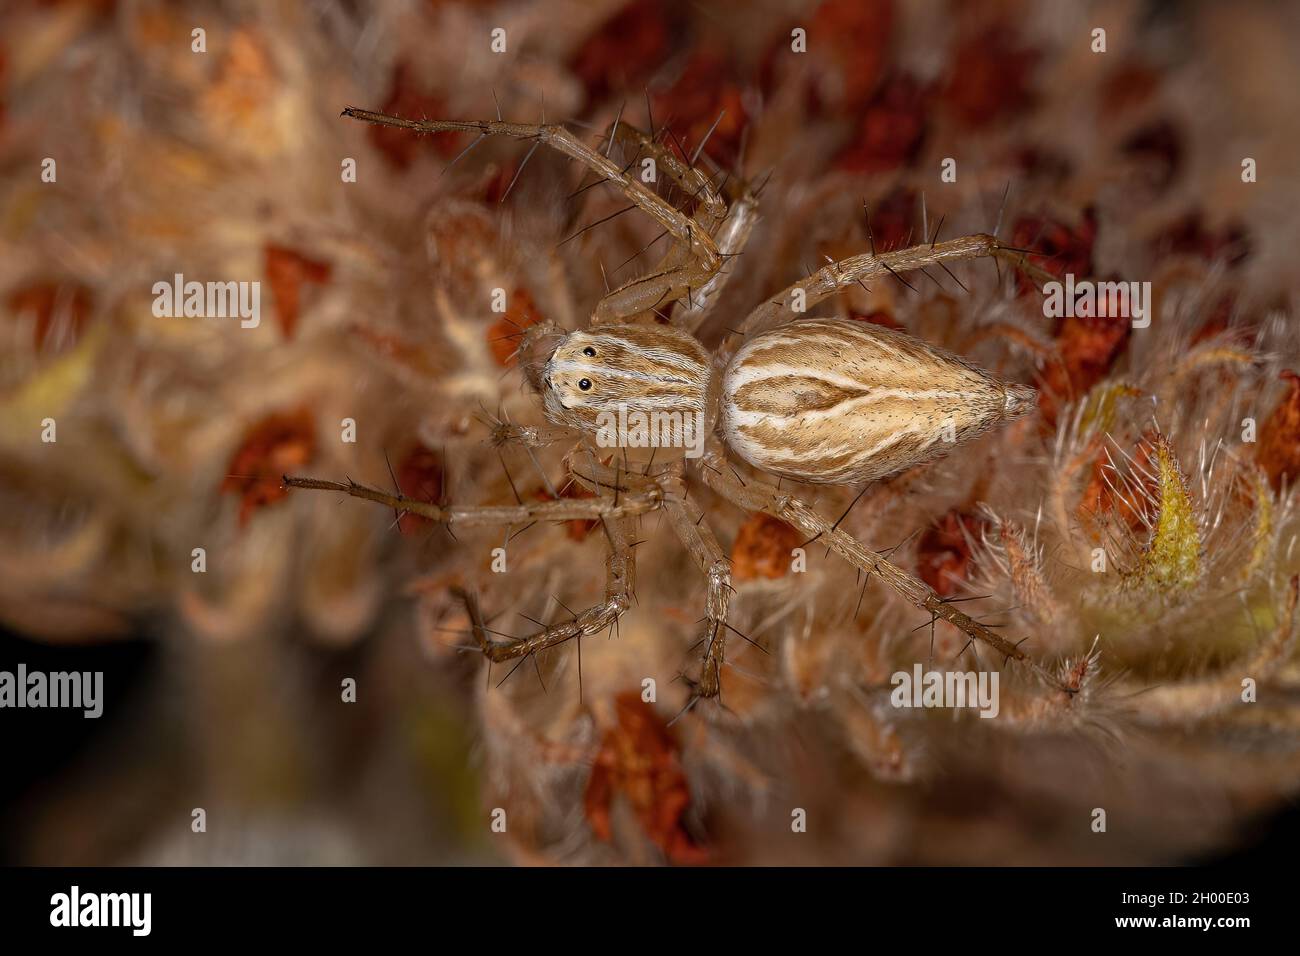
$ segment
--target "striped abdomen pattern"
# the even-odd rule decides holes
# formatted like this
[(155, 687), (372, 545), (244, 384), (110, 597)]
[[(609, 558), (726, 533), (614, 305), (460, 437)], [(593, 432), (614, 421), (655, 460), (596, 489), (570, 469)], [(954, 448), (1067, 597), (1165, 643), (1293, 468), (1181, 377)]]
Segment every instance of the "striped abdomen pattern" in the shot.
[(735, 452), (757, 468), (795, 480), (820, 483), (846, 483), (881, 478), (947, 453), (956, 443), (973, 438), (1000, 421), (1021, 416), (1033, 405), (1033, 389), (1005, 384), (958, 357), (901, 332), (852, 320), (808, 319), (764, 333), (741, 346), (722, 376), (720, 425), (726, 441)]

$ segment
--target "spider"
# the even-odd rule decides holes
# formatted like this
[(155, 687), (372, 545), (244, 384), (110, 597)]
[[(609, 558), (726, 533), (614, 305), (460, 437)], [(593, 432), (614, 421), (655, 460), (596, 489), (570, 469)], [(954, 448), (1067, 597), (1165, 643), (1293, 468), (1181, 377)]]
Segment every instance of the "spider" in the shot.
[[(659, 508), (707, 580), (701, 672), (688, 703), (720, 696), (730, 593), (730, 564), (702, 511), (685, 493), (688, 476), (745, 510), (766, 512), (820, 541), (859, 571), (876, 576), (936, 620), (945, 620), (1064, 691), (1070, 689), (1011, 643), (940, 597), (933, 589), (831, 523), (796, 496), (767, 481), (743, 478), (729, 463), (733, 454), (760, 472), (811, 484), (846, 485), (877, 480), (938, 457), (956, 445), (1031, 410), (1036, 393), (1033, 388), (1001, 382), (974, 365), (905, 333), (855, 321), (802, 317), (807, 309), (849, 285), (869, 278), (982, 257), (1003, 259), (1040, 280), (1047, 273), (1025, 260), (1030, 251), (1004, 246), (993, 234), (974, 235), (916, 245), (834, 261), (759, 305), (711, 355), (696, 336), (727, 277), (723, 262), (740, 254), (757, 218), (758, 194), (737, 179), (717, 186), (692, 160), (686, 161), (651, 134), (615, 119), (607, 137), (654, 159), (661, 171), (694, 200), (691, 213), (679, 210), (599, 150), (586, 145), (562, 125), (412, 119), (349, 107), (341, 115), (418, 134), (454, 131), (478, 132), (476, 141), (497, 134), (546, 145), (581, 163), (662, 225), (674, 244), (655, 270), (609, 292), (598, 302), (588, 328), (569, 331), (544, 322), (521, 332), (520, 357), (550, 427), (497, 426), (495, 439), (536, 447), (579, 435), (565, 462), (573, 477), (600, 496), (501, 506), (436, 505), (348, 481), (284, 476), (287, 487), (336, 491), (452, 525), (492, 525), (584, 519), (601, 521), (608, 547), (604, 601), (528, 636), (504, 642), (493, 640), (469, 600), (474, 639), (490, 662), (522, 659), (554, 646), (610, 629), (631, 605), (636, 580), (631, 521)], [(636, 416), (668, 421), (654, 450), (667, 452), (657, 471), (639, 472), (601, 461), (604, 451), (643, 444), (621, 427)], [(705, 438), (690, 455), (690, 433)]]

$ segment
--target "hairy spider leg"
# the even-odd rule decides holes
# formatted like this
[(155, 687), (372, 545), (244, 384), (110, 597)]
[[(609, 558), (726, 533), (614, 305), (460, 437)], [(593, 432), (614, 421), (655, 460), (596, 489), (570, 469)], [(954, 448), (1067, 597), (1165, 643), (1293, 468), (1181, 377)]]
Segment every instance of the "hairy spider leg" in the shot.
[(622, 191), (633, 204), (662, 224), (684, 251), (681, 262), (673, 268), (635, 279), (608, 293), (597, 305), (592, 322), (604, 322), (627, 318), (687, 297), (707, 283), (718, 271), (722, 260), (708, 229), (693, 217), (678, 210), (606, 156), (583, 143), (562, 126), (555, 124), (520, 124), (490, 121), (415, 120), (349, 106), (342, 114), (363, 121), (425, 133), (456, 131), (477, 132), (481, 135), (503, 135), (544, 144), (582, 163)]

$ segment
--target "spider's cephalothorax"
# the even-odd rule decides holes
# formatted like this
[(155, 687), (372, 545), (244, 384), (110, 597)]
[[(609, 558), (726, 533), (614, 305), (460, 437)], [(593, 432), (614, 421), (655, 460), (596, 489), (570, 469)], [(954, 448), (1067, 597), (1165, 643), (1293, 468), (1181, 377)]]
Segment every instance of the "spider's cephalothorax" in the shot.
[[(552, 337), (535, 360), (530, 378), (541, 393), (544, 413), (552, 423), (601, 437), (610, 436), (606, 444), (616, 447), (644, 445), (637, 434), (628, 434), (627, 422), (672, 423), (702, 437), (713, 427), (716, 391), (707, 350), (689, 333), (668, 325), (620, 323), (596, 326)], [(695, 444), (687, 436), (674, 440), (670, 433), (666, 444), (682, 448)]]

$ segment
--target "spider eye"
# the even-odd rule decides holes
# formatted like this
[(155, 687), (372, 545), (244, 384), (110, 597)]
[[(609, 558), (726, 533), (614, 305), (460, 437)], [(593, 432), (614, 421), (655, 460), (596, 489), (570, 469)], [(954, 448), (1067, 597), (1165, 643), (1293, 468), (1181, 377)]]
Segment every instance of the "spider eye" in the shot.
[(583, 354), (590, 357), (594, 357), (596, 354), (595, 348), (589, 346), (583, 349)]
[(588, 379), (584, 378), (579, 381), (578, 385), (581, 390), (586, 391), (590, 390), (592, 386), (592, 382)]

